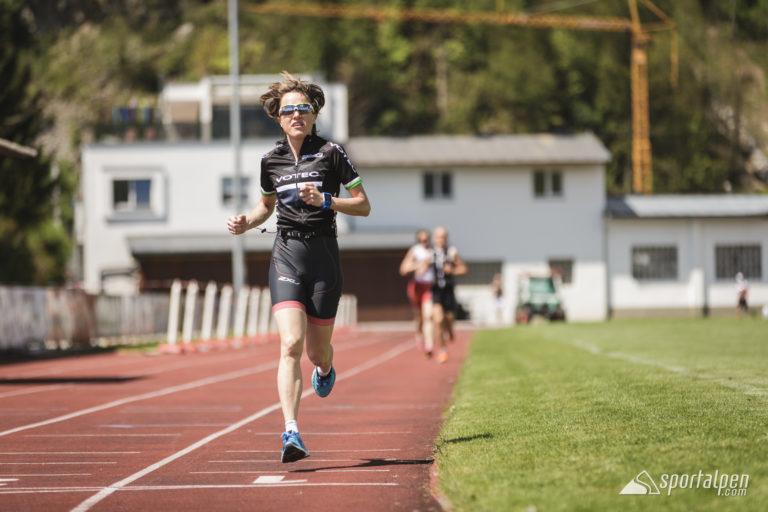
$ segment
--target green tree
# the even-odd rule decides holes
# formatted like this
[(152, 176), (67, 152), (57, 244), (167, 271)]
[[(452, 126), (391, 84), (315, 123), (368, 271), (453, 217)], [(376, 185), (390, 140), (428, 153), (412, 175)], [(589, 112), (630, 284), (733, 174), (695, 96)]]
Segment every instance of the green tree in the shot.
[[(329, 80), (344, 82), (349, 88), (349, 127), (351, 136), (432, 133), (468, 134), (481, 132), (514, 133), (593, 131), (611, 152), (606, 181), (609, 193), (627, 193), (631, 187), (630, 35), (626, 33), (461, 24), (433, 24), (415, 21), (335, 19), (287, 15), (258, 15), (247, 8), (257, 0), (240, 1), (240, 58), (242, 74), (322, 72)], [(651, 135), (655, 192), (719, 192), (728, 181), (735, 191), (751, 189), (743, 185), (748, 166), (745, 142), (755, 138), (757, 146), (768, 145), (762, 124), (768, 113), (764, 73), (768, 70), (768, 0), (654, 0), (677, 23), (680, 45), (680, 84), (676, 89), (669, 84), (670, 56), (667, 34), (655, 32), (648, 48)], [(78, 145), (96, 122), (108, 120), (111, 109), (135, 96), (151, 96), (163, 80), (197, 80), (208, 74), (228, 74), (227, 10), (224, 0), (186, 0), (181, 2), (69, 0), (51, 6), (45, 0), (28, 0), (45, 47), (38, 82), (50, 97), (77, 108), (79, 119), (73, 138)], [(501, 5), (518, 13), (554, 10), (553, 14), (629, 17), (627, 2), (554, 2), (547, 0), (505, 0)], [(493, 11), (500, 5), (497, 0), (389, 0), (381, 4), (371, 0), (336, 0), (332, 3)], [(642, 22), (652, 23), (657, 17), (639, 2)], [(296, 4), (294, 0), (269, 0), (274, 3)]]
[[(39, 157), (22, 159), (0, 156), (0, 283), (42, 284), (63, 281), (70, 245), (65, 230), (53, 220), (55, 190), (59, 180), (51, 178), (49, 158), (39, 153)], [(30, 49), (35, 45), (23, 12), (22, 2), (14, 0), (0, 0), (0, 74), (3, 78), (3, 85), (0, 89), (0, 137), (25, 146), (33, 146), (44, 122), (41, 107), (41, 94), (29, 88), (31, 81)]]

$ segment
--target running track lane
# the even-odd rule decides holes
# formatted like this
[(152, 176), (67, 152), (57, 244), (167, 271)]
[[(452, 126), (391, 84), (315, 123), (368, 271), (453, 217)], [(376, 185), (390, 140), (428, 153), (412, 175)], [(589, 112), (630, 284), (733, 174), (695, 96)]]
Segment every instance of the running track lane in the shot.
[(312, 457), (292, 464), (279, 463), (282, 417), (277, 400), (275, 378), (279, 344), (273, 340), (243, 348), (180, 356), (102, 355), (0, 366), (0, 510), (29, 511), (154, 511), (158, 510), (285, 511), (296, 510), (437, 511), (441, 508), (428, 489), (433, 457), (432, 448), (472, 333), (459, 330), (446, 364), (426, 359), (414, 348), (410, 332), (348, 331), (334, 334), (335, 360), (338, 377), (333, 393), (323, 400), (313, 394), (310, 381), (311, 367), (303, 357), (304, 392), (298, 425)]

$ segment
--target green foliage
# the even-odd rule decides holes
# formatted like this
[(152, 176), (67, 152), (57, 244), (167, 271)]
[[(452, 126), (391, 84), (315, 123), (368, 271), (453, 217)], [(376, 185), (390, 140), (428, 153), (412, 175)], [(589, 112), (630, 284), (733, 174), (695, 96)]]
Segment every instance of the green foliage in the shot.
[[(350, 132), (352, 136), (430, 133), (509, 133), (594, 131), (613, 154), (606, 181), (609, 193), (629, 192), (631, 181), (630, 35), (626, 33), (461, 24), (433, 24), (417, 21), (381, 21), (256, 14), (248, 8), (252, 1), (240, 1), (240, 61), (242, 73), (317, 72), (349, 86)], [(764, 148), (768, 141), (761, 123), (768, 113), (765, 72), (768, 62), (768, 0), (659, 0), (654, 2), (675, 21), (679, 32), (679, 86), (670, 85), (670, 40), (668, 32), (655, 32), (647, 51), (655, 192), (720, 192), (727, 180), (739, 191), (747, 167), (745, 147), (738, 130), (746, 130)], [(228, 73), (227, 6), (225, 0), (162, 2), (158, 0), (102, 2), (73, 0), (52, 7), (40, 0), (29, 2), (44, 49), (36, 82), (51, 97), (76, 105), (80, 111), (79, 128), (73, 128), (73, 138), (87, 137), (90, 126), (107, 120), (112, 107), (122, 105), (133, 97), (154, 97), (166, 80), (197, 80), (206, 75)], [(563, 3), (538, 0), (504, 0), (504, 8), (518, 12), (539, 12), (554, 8), (553, 14), (630, 17), (626, 2), (589, 2), (565, 8)], [(385, 6), (494, 11), (500, 3), (495, 0), (468, 3), (460, 0), (389, 0)], [(642, 23), (657, 22), (656, 16), (639, 2)], [(737, 126), (722, 116), (725, 107), (737, 109)], [(340, 0), (336, 3), (383, 5), (365, 0)], [(292, 0), (269, 0), (276, 3), (295, 4)]]
[[(63, 225), (51, 223), (51, 219), (56, 203), (55, 192), (61, 180), (50, 175), (50, 158), (38, 150), (39, 156), (32, 158), (16, 158), (0, 156), (0, 283), (34, 283), (63, 282), (69, 250), (69, 241)], [(0, 74), (3, 78), (3, 86), (0, 90), (0, 137), (25, 146), (33, 146), (45, 120), (42, 111), (43, 100), (42, 93), (29, 85), (32, 81), (30, 58), (33, 42), (23, 15), (22, 2), (2, 0), (0, 4)], [(64, 189), (71, 192), (71, 184)], [(63, 197), (71, 199), (71, 194)]]

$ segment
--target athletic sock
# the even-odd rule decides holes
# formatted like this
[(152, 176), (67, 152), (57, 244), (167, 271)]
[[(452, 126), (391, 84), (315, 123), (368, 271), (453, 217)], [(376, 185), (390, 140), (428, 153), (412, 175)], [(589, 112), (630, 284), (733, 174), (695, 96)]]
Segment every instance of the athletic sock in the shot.
[(292, 431), (298, 433), (299, 431), (298, 427), (297, 422), (296, 420), (289, 420), (285, 422), (285, 432), (290, 432)]
[(317, 369), (318, 375), (321, 377), (325, 377), (329, 375), (330, 373), (330, 368), (328, 372), (323, 372), (321, 368), (318, 365)]

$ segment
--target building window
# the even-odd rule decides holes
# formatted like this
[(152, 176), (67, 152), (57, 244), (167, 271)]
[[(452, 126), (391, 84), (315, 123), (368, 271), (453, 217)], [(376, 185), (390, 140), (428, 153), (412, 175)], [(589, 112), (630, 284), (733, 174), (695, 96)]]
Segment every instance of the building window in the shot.
[(452, 188), (452, 172), (425, 172), (423, 184), (424, 186), (424, 197), (427, 199), (449, 199), (453, 197)]
[(572, 283), (573, 275), (573, 259), (552, 259), (548, 262), (550, 269), (552, 275), (559, 274), (562, 284), (568, 284)]
[[(222, 200), (222, 204), (226, 206), (234, 205), (234, 178), (230, 177), (223, 177), (221, 182)], [(249, 197), (250, 178), (242, 176), (241, 179), (241, 199), (243, 204), (247, 204)]]
[(151, 205), (150, 201), (151, 197), (151, 179), (116, 179), (112, 181), (113, 201), (113, 211), (120, 212), (146, 211), (150, 210)]
[(677, 246), (650, 246), (648, 247), (632, 247), (632, 275), (635, 279), (642, 280), (653, 280), (657, 279), (674, 280), (678, 279), (678, 271)]
[(490, 285), (495, 275), (502, 272), (502, 261), (474, 261), (472, 262), (465, 262), (467, 266), (467, 272), (465, 275), (456, 277), (456, 283), (463, 285)]
[(756, 244), (754, 245), (717, 245), (715, 248), (716, 279), (734, 279), (735, 275), (739, 272), (743, 274), (745, 278), (762, 279), (761, 250), (761, 246)]
[(533, 175), (533, 180), (534, 196), (538, 198), (553, 197), (562, 197), (563, 193), (562, 172), (558, 170), (536, 170)]

